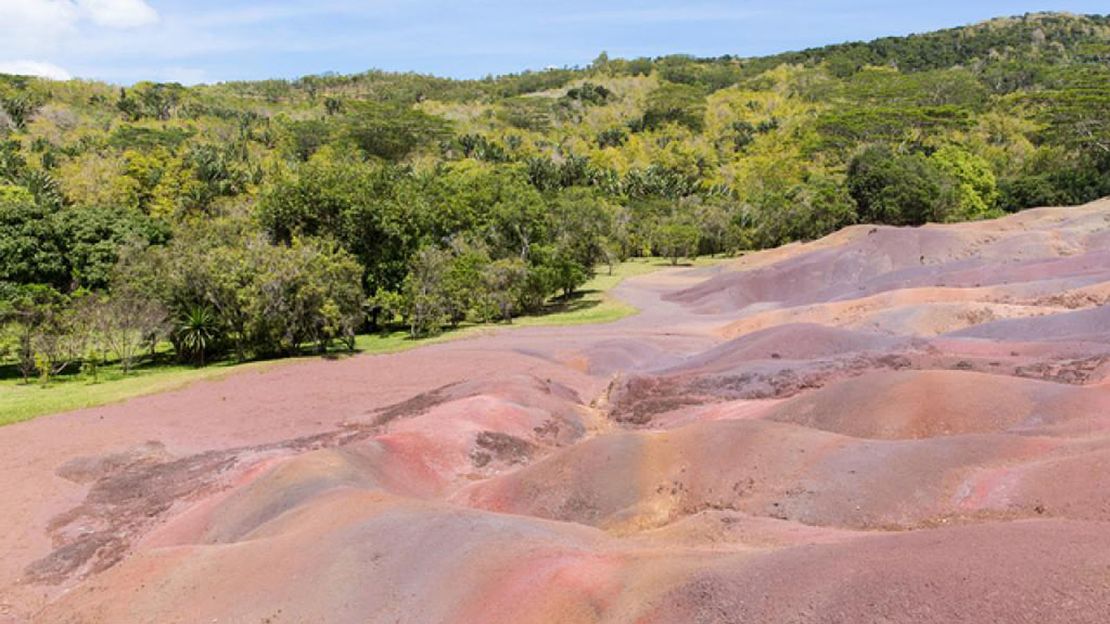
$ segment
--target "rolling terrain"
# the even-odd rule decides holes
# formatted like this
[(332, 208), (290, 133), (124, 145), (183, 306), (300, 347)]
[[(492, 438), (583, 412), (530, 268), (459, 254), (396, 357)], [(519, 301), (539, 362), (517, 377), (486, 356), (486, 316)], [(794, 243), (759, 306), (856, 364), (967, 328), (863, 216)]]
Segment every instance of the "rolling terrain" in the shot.
[(855, 225), (809, 244), (791, 244), (710, 267), (666, 269), (628, 280), (613, 292), (641, 314), (606, 325), (510, 329), (397, 354), (305, 361), (198, 383), (181, 390), (0, 427), (0, 553), (0, 622), (98, 623), (631, 622), (968, 622), (1110, 622), (1110, 199), (1083, 206), (1034, 209), (997, 220), (913, 228)]

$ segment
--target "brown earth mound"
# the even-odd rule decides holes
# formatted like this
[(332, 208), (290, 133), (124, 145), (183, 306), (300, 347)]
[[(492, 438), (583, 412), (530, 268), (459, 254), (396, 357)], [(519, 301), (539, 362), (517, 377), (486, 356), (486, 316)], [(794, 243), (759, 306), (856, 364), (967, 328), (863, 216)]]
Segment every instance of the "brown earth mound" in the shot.
[(880, 372), (847, 380), (798, 397), (779, 405), (768, 415), (767, 419), (863, 438), (890, 439), (921, 438), (967, 434), (1008, 432), (1036, 434), (1091, 432), (1110, 429), (1110, 387), (1093, 388), (957, 370), (953, 371), (920, 371)]

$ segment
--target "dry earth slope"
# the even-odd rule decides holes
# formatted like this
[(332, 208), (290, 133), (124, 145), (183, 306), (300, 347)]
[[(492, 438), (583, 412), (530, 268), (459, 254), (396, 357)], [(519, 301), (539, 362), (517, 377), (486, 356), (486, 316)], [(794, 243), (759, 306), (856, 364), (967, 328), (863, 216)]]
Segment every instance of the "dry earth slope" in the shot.
[(0, 622), (97, 623), (633, 622), (937, 622), (1106, 623), (1110, 611), (1110, 200), (1079, 207), (1034, 210), (990, 222), (905, 229), (859, 225), (812, 243), (749, 255), (721, 268), (669, 270), (626, 282), (617, 293), (643, 310), (639, 316), (606, 326), (515, 330), (394, 355), (298, 363), (110, 406), (64, 414), (0, 429), (0, 553)]

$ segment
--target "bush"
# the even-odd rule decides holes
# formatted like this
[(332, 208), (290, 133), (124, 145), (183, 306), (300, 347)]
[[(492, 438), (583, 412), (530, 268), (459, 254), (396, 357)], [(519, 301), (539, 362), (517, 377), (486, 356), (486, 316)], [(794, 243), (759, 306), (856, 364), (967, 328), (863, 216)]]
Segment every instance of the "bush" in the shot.
[(870, 147), (855, 157), (849, 166), (847, 182), (849, 192), (856, 203), (859, 217), (862, 222), (896, 225), (920, 225), (929, 221), (944, 221), (948, 216), (948, 207), (951, 197), (945, 195), (946, 186), (951, 184), (928, 158), (920, 154), (896, 154), (884, 147)]
[(984, 159), (952, 145), (942, 147), (931, 155), (930, 160), (938, 170), (954, 182), (954, 204), (945, 217), (948, 221), (958, 221), (987, 218), (1000, 215), (996, 207), (999, 193), (995, 176), (988, 162)]
[(679, 260), (684, 257), (691, 257), (695, 255), (698, 247), (699, 235), (698, 228), (680, 217), (671, 217), (663, 222), (657, 229), (655, 233), (654, 242), (659, 254), (671, 260), (672, 265), (677, 265)]
[(315, 344), (321, 351), (337, 338), (352, 348), (354, 334), (364, 321), (361, 268), (351, 255), (332, 244), (297, 238), (288, 245), (273, 245), (258, 237), (243, 232), (244, 224), (232, 220), (180, 234), (166, 246), (158, 246), (126, 255), (115, 275), (113, 287), (156, 300), (170, 312), (176, 323), (169, 337), (183, 360), (205, 362), (232, 348), (239, 358), (296, 353), (306, 344)]
[(680, 84), (664, 84), (649, 95), (646, 109), (642, 118), (639, 129), (645, 130), (656, 129), (668, 123), (674, 123), (686, 127), (695, 132), (699, 132), (703, 129), (706, 108), (704, 91), (696, 87)]
[(5, 281), (17, 284), (49, 284), (65, 291), (69, 285), (64, 239), (59, 231), (55, 216), (50, 209), (36, 202), (30, 191), (23, 187), (0, 185), (0, 283)]
[(446, 296), (445, 282), (450, 260), (448, 253), (437, 248), (427, 247), (418, 251), (411, 261), (410, 270), (403, 286), (407, 316), (411, 335), (415, 337), (439, 334), (450, 318), (450, 305)]

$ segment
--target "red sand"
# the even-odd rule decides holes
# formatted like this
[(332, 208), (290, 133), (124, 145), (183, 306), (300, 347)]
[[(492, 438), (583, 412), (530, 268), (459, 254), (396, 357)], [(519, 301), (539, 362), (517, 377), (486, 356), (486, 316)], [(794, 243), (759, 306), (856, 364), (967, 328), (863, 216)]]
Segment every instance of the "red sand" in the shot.
[(856, 226), (816, 242), (746, 256), (720, 268), (670, 269), (628, 281), (615, 292), (643, 312), (613, 325), (510, 330), (394, 355), (289, 363), (110, 406), (58, 415), (0, 429), (0, 623), (561, 622), (1108, 622), (1110, 610), (1110, 200), (1076, 208), (1035, 210), (991, 222), (910, 229)]

